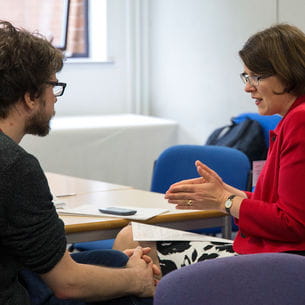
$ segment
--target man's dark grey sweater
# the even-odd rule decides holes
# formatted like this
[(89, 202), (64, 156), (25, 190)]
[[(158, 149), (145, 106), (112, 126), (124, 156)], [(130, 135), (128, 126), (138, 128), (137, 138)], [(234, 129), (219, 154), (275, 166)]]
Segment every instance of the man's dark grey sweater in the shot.
[(63, 223), (58, 217), (52, 201), (52, 196), (50, 192), (46, 178), (36, 158), (29, 154), (10, 138), (0, 132), (0, 256), (0, 305), (25, 305), (30, 304), (29, 298), (26, 290), (18, 280), (18, 275), (19, 271), (25, 268), (38, 273), (45, 273), (51, 270), (63, 256), (66, 248), (66, 242)]

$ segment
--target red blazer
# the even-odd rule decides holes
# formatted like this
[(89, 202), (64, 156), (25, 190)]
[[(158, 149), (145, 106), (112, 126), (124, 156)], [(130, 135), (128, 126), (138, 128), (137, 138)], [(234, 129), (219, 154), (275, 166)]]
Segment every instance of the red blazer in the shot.
[(259, 177), (254, 193), (247, 193), (248, 199), (243, 199), (240, 209), (240, 215), (237, 221), (240, 230), (234, 242), (234, 250), (238, 253), (243, 254), (267, 252), (272, 252), (295, 251), (305, 250), (305, 95), (297, 99), (283, 118), (274, 131), (270, 131), (270, 146), (267, 159), (263, 169)]

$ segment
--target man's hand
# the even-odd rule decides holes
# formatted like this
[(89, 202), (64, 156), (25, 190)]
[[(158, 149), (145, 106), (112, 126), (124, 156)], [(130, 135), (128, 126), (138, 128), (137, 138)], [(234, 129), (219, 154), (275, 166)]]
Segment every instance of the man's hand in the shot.
[(144, 254), (147, 250), (143, 251), (142, 247), (138, 246), (138, 247), (134, 249), (126, 250), (126, 254), (133, 252), (130, 256), (129, 260), (126, 267), (131, 269), (134, 273), (132, 280), (131, 278), (131, 283), (133, 283), (133, 293), (140, 297), (151, 297), (154, 295), (156, 282), (154, 278), (153, 264), (151, 258)]
[[(153, 264), (152, 258), (147, 255), (151, 250), (151, 248), (147, 247), (143, 248), (141, 248), (142, 250), (142, 257), (141, 257), (147, 264), (151, 264), (151, 266), (153, 273), (154, 277), (154, 281), (155, 285), (157, 285), (161, 276), (161, 271), (159, 267), (155, 264)], [(137, 248), (135, 249), (127, 249), (123, 251), (127, 256), (131, 257), (134, 253)]]

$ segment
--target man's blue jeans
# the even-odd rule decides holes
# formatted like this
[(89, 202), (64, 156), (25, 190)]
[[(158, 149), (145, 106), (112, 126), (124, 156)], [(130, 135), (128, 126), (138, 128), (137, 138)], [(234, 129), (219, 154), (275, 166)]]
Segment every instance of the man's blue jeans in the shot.
[[(20, 275), (21, 282), (24, 284), (30, 296), (33, 305), (85, 305), (89, 304), (81, 301), (73, 300), (64, 300), (56, 298), (53, 293), (45, 284), (38, 275), (28, 270), (23, 270)], [(124, 267), (128, 261), (128, 257), (124, 253), (114, 250), (95, 250), (76, 253), (71, 254), (71, 256), (76, 262), (85, 264), (100, 265), (110, 267)], [(90, 303), (96, 305), (152, 305), (153, 303), (152, 298), (141, 298), (130, 296), (107, 301), (94, 303)]]

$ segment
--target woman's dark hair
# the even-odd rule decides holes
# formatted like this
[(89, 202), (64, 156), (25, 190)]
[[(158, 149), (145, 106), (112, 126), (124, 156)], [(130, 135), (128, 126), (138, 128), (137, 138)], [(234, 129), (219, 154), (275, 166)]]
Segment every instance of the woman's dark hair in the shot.
[(241, 58), (246, 67), (256, 74), (263, 76), (277, 75), (286, 87), (283, 93), (288, 92), (297, 96), (305, 94), (305, 34), (295, 26), (284, 24), (278, 24), (257, 33), (250, 37), (243, 47), (239, 52)]
[(23, 99), (26, 92), (30, 93), (31, 97), (39, 97), (43, 90), (45, 84), (53, 74), (61, 70), (63, 65), (63, 53), (57, 49), (44, 37), (38, 33), (31, 33), (25, 30), (14, 27), (11, 23), (4, 21), (0, 21), (0, 118), (6, 118), (10, 109), (14, 104)]

